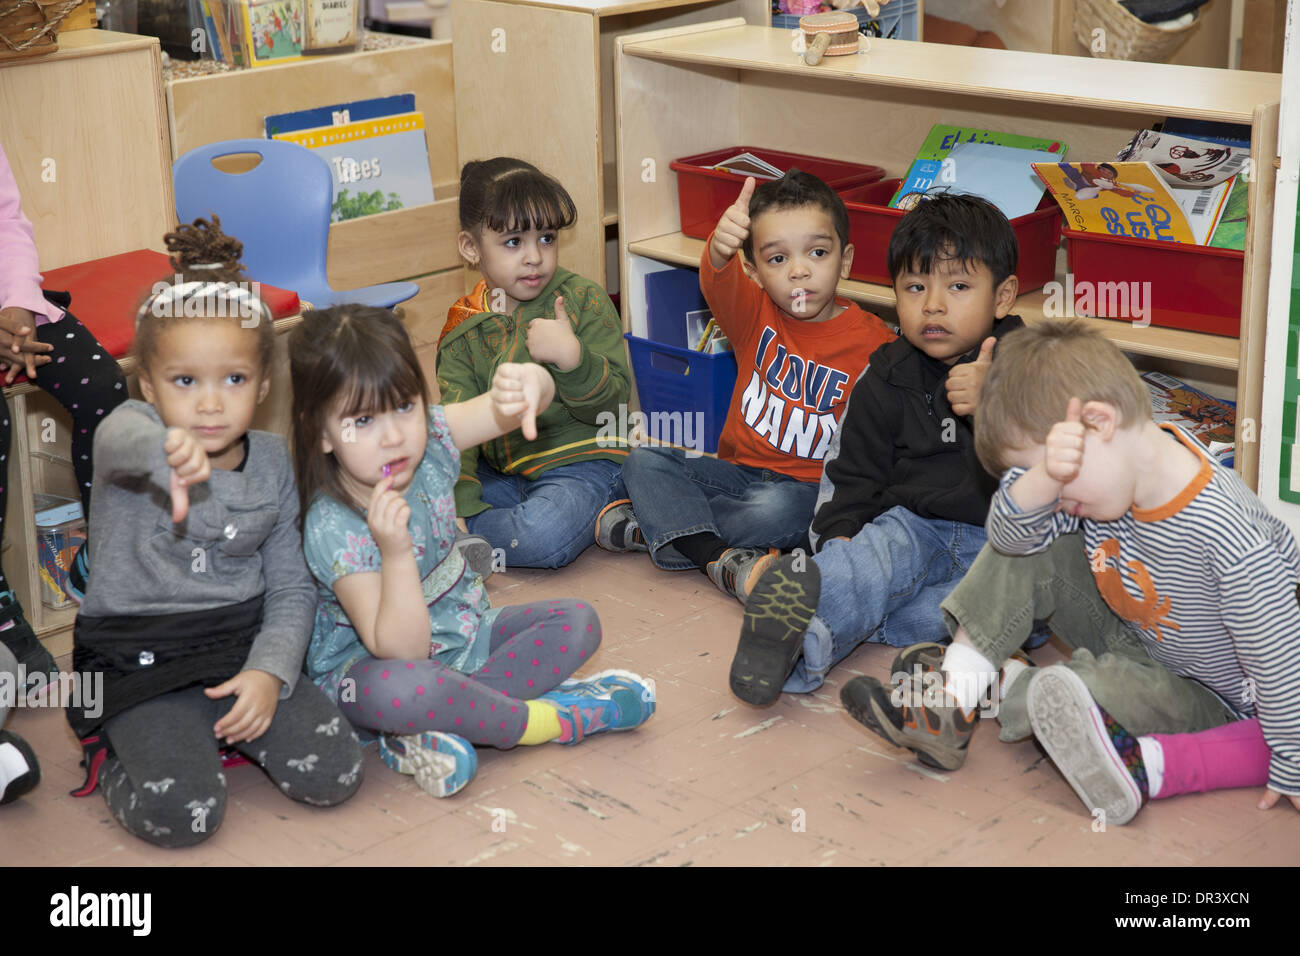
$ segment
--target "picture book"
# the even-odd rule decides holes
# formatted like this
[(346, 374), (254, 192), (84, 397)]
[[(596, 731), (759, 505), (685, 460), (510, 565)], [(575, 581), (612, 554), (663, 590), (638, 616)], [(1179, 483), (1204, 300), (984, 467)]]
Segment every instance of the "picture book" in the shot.
[(1208, 120), (1179, 117), (1169, 117), (1162, 125), (1162, 131), (1173, 135), (1233, 146), (1250, 147), (1250, 125), (1225, 123)]
[(1110, 163), (1035, 163), (1033, 167), (1064, 212), (1067, 227), (1081, 232), (1102, 232), (1119, 236), (1202, 245), (1211, 233), (1226, 203), (1227, 183), (1201, 191), (1171, 190), (1152, 164), (1139, 162)]
[(328, 126), (345, 124), (415, 111), (415, 93), (396, 95), (329, 105), (286, 113), (270, 115), (265, 118), (266, 138), (274, 138), (280, 134)]
[(1173, 377), (1157, 372), (1145, 372), (1140, 375), (1150, 394), (1153, 418), (1157, 423), (1171, 422), (1183, 428), (1199, 440), (1219, 463), (1229, 467), (1233, 465), (1235, 430), (1235, 403), (1216, 398)]
[(963, 142), (954, 147), (944, 162), (948, 164), (947, 175), (941, 167), (936, 185), (950, 192), (980, 196), (994, 204), (1009, 219), (1029, 214), (1037, 208), (1044, 192), (1044, 183), (1033, 173), (1032, 164), (1044, 158), (1045, 152), (980, 142)]
[(329, 162), (334, 178), (334, 198), (331, 222), (434, 202), (423, 115), (420, 111), (278, 134), (273, 138), (297, 143), (316, 152)]
[(306, 0), (306, 39), (303, 45), (303, 55), (313, 55), (351, 51), (357, 47), (358, 0)]
[(955, 165), (949, 162), (946, 175), (944, 160), (949, 158), (953, 150), (962, 145), (979, 143), (1049, 153), (1060, 159), (1066, 154), (1067, 146), (1058, 140), (1031, 137), (976, 128), (936, 124), (931, 130), (922, 144), (910, 169), (889, 204), (890, 208), (910, 208), (916, 200), (905, 203), (903, 198), (913, 193), (924, 193), (937, 183), (953, 187), (947, 177), (956, 173)]
[(242, 26), (246, 65), (253, 67), (289, 62), (301, 59), (304, 32), (303, 17), (303, 0), (236, 0), (241, 9), (243, 21)]
[(1248, 198), (1249, 184), (1239, 175), (1233, 181), (1226, 205), (1208, 245), (1219, 248), (1238, 250), (1244, 250), (1248, 210)]
[(1249, 160), (1249, 149), (1220, 144), (1149, 130), (1140, 130), (1115, 158), (1122, 161), (1143, 161), (1152, 163), (1172, 186), (1179, 188), (1199, 188), (1217, 185), (1235, 176)]

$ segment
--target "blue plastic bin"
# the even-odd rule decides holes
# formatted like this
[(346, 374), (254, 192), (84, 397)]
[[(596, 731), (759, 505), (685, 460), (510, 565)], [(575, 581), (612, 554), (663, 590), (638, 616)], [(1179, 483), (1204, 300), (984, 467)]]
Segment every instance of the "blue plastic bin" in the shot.
[[(893, 0), (888, 4), (881, 6), (879, 15), (873, 18), (864, 7), (857, 7), (850, 11), (858, 18), (860, 31), (869, 36), (914, 41), (918, 40), (920, 20), (917, 0)], [(800, 17), (793, 15), (780, 13), (774, 4), (771, 22), (772, 27), (792, 30), (798, 28)]]
[[(689, 436), (692, 442), (698, 442), (701, 430), (704, 442), (695, 449), (715, 454), (737, 378), (737, 362), (732, 352), (708, 354), (654, 342), (626, 333), (631, 361), (642, 412), (649, 418), (647, 429), (651, 438), (663, 443), (685, 443), (671, 434)], [(699, 419), (686, 417), (696, 412), (702, 413), (702, 429), (695, 427)], [(671, 413), (680, 413), (680, 417), (674, 418)]]

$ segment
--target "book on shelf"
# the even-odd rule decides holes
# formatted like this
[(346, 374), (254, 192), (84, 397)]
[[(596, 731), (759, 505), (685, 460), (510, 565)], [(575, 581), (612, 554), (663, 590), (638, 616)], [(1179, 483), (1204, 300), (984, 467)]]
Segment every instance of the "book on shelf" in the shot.
[(713, 169), (731, 172), (739, 175), (750, 176), (760, 180), (775, 180), (780, 178), (784, 175), (783, 171), (750, 152), (745, 151), (714, 164)]
[(1245, 238), (1248, 215), (1248, 199), (1249, 183), (1239, 174), (1233, 181), (1225, 207), (1208, 245), (1219, 248), (1243, 251), (1245, 246)]
[(1140, 375), (1150, 394), (1153, 418), (1157, 423), (1170, 422), (1183, 428), (1200, 441), (1217, 461), (1226, 467), (1232, 467), (1234, 459), (1235, 419), (1236, 406), (1234, 402), (1216, 398), (1171, 376), (1152, 371)]
[(434, 198), (427, 148), (423, 113), (417, 111), (276, 134), (271, 138), (294, 142), (314, 151), (329, 163), (334, 180), (334, 197), (331, 221), (336, 222), (433, 202)]
[(305, 0), (305, 18), (306, 36), (302, 51), (305, 56), (349, 52), (356, 49), (359, 43), (359, 0)]
[[(911, 208), (915, 203), (914, 194), (924, 194), (937, 186), (955, 192), (975, 192), (958, 185), (964, 163), (953, 157), (954, 151), (962, 149), (972, 162), (967, 175), (971, 184), (987, 184), (995, 169), (1001, 167), (1000, 175), (1006, 175), (1005, 165), (1021, 158), (1016, 154), (970, 147), (987, 146), (1049, 154), (1059, 160), (1066, 154), (1067, 146), (1059, 140), (1032, 137), (977, 128), (937, 124), (928, 133), (899, 188), (889, 202), (890, 208)], [(1031, 182), (1034, 177), (1027, 164), (1033, 158), (1025, 156), (1026, 161), (1023, 178), (1013, 171), (1012, 195), (1016, 186), (1037, 189), (1041, 198), (1041, 188)]]
[(1171, 189), (1151, 162), (1118, 162), (1111, 163), (1034, 163), (1033, 167), (1063, 211), (1069, 228), (1080, 231), (1190, 244), (1204, 244), (1212, 234), (1226, 204), (1231, 181), (1203, 189)]
[(407, 113), (415, 112), (415, 93), (407, 93), (329, 105), (265, 116), (265, 129), (267, 138), (275, 138), (281, 134), (350, 123)]
[(1170, 117), (1165, 120), (1161, 127), (1162, 131), (1173, 135), (1246, 148), (1250, 147), (1251, 130), (1249, 125), (1223, 123), (1214, 121), (1181, 117)]
[(244, 51), (244, 66), (258, 67), (295, 61), (302, 58), (304, 33), (303, 0), (227, 0), (228, 6), (232, 7), (238, 18), (239, 39)]
[(1116, 159), (1122, 161), (1143, 161), (1152, 163), (1170, 185), (1176, 188), (1201, 188), (1217, 185), (1230, 179), (1244, 168), (1250, 157), (1249, 149), (1150, 130), (1139, 130), (1125, 147), (1117, 153)]

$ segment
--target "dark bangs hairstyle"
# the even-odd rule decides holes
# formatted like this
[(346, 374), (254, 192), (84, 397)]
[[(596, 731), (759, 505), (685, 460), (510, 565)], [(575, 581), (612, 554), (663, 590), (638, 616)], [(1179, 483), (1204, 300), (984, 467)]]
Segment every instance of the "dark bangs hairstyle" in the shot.
[(310, 504), (321, 493), (353, 508), (340, 476), (340, 464), (334, 454), (324, 454), (321, 445), (328, 417), (340, 403), (343, 417), (389, 411), (407, 400), (417, 399), (426, 407), (429, 403), (429, 387), (402, 321), (386, 309), (354, 304), (346, 304), (306, 313), (300, 325), (293, 331), (288, 341), (292, 386), (291, 449), (298, 483), (301, 527)]
[[(155, 286), (166, 283), (171, 289), (146, 296), (138, 310), (132, 350), (138, 368), (147, 374), (157, 351), (159, 335), (166, 329), (185, 322), (216, 321), (237, 321), (258, 336), (258, 357), (262, 376), (271, 374), (275, 343), (273, 318), (269, 308), (253, 294), (241, 260), (243, 243), (221, 231), (219, 218), (214, 214), (210, 221), (200, 218), (163, 236), (174, 274), (159, 278)], [(181, 289), (187, 283), (202, 283), (196, 287)]]
[[(847, 210), (841, 198), (820, 178), (793, 167), (779, 179), (759, 183), (750, 199), (749, 215), (752, 223), (760, 214), (769, 210), (812, 206), (822, 210), (830, 216), (842, 253), (848, 243), (849, 225)], [(753, 233), (752, 228), (741, 245), (746, 259), (753, 264)]]
[(573, 225), (577, 215), (576, 207), (570, 195), (558, 181), (527, 162), (512, 157), (497, 157), (492, 159), (467, 163), (461, 171), (458, 209), (461, 229), (473, 233), (477, 239), (485, 227), (500, 232), (539, 230), (559, 230)]
[(905, 272), (930, 273), (937, 262), (956, 260), (967, 266), (985, 264), (993, 275), (995, 287), (1014, 274), (1018, 260), (1018, 243), (1008, 220), (996, 206), (977, 196), (940, 193), (925, 197), (902, 218), (892, 233), (888, 249), (887, 263), (892, 282)]

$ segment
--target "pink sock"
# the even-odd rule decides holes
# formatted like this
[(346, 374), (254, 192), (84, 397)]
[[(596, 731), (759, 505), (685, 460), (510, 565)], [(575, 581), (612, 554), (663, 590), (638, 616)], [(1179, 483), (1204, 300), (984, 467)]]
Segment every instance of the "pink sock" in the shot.
[(1267, 785), (1271, 752), (1264, 740), (1258, 719), (1234, 722), (1202, 732), (1171, 735), (1154, 734), (1149, 736), (1161, 745), (1164, 757), (1163, 782), (1159, 793), (1150, 794), (1153, 799), (1164, 798), (1184, 793)]

